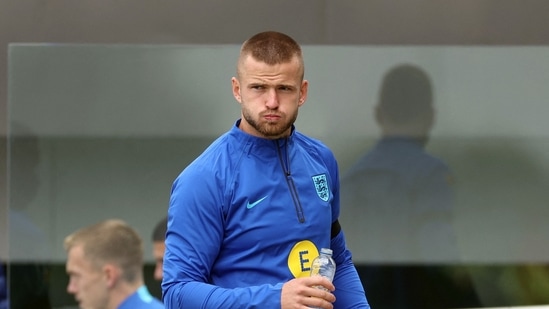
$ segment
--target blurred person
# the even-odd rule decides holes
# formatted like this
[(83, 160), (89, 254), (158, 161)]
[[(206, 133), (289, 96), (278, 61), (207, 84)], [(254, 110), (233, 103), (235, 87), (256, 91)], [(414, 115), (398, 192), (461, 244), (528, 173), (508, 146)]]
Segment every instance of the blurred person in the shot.
[(40, 178), (40, 139), (26, 123), (11, 120), (9, 130), (9, 165), (10, 171), (8, 175), (9, 187), (8, 222), (9, 258), (5, 267), (9, 278), (6, 283), (10, 308), (24, 309), (51, 308), (52, 304), (50, 294), (50, 290), (53, 286), (51, 279), (52, 267), (47, 261), (51, 258), (51, 250), (48, 235), (33, 218), (33, 213), (43, 205), (35, 205), (39, 189), (41, 185)]
[(164, 308), (163, 304), (151, 295), (144, 284), (143, 273), (143, 246), (141, 238), (136, 231), (122, 220), (107, 220), (79, 229), (65, 238), (64, 245), (67, 252), (66, 272), (69, 276), (69, 282), (67, 288), (68, 293), (73, 294), (80, 308), (127, 309), (160, 309)]
[[(425, 150), (435, 118), (434, 100), (431, 81), (426, 72), (417, 66), (409, 64), (401, 64), (392, 68), (384, 75), (379, 93), (379, 100), (375, 108), (375, 119), (381, 131), (380, 139), (342, 176), (342, 224), (347, 227), (348, 245), (353, 252), (355, 261), (360, 260), (372, 265), (363, 277), (364, 286), (369, 293), (370, 303), (377, 308), (443, 308), (443, 304), (430, 295), (435, 288), (449, 282), (446, 274), (420, 266), (429, 263), (455, 263), (460, 257), (453, 222), (454, 195), (453, 188), (453, 175), (446, 163)], [(407, 269), (401, 265), (411, 265)], [(436, 295), (448, 295), (442, 292)]]
[[(304, 78), (304, 66), (301, 48), (292, 38), (282, 33), (269, 31), (256, 34), (243, 43), (237, 63), (236, 77), (232, 77), (232, 93), (241, 108), (241, 116), (228, 131), (215, 141), (177, 177), (173, 184), (169, 207), (164, 264), (163, 299), (167, 308), (305, 308), (313, 306), (326, 309), (337, 308), (369, 308), (365, 293), (351, 258), (339, 221), (339, 179), (337, 162), (331, 150), (319, 141), (306, 136), (296, 130), (294, 125), (299, 109), (306, 101), (309, 83)], [(310, 276), (311, 263), (322, 247), (332, 248), (337, 267), (333, 283), (320, 276)], [(314, 288), (322, 285), (326, 290)]]
[(153, 230), (152, 236), (153, 246), (153, 255), (155, 262), (154, 279), (161, 281), (163, 277), (163, 261), (165, 250), (165, 238), (167, 226), (167, 217), (162, 218), (155, 226)]
[(447, 164), (440, 159), (428, 153), (425, 149), (434, 120), (435, 115), (431, 82), (427, 74), (417, 66), (403, 64), (393, 68), (384, 76), (379, 96), (379, 101), (375, 108), (375, 118), (381, 130), (381, 137), (374, 146), (353, 165), (342, 178), (342, 205), (350, 210), (345, 213), (343, 219), (355, 220), (354, 214), (361, 214), (363, 220), (361, 226), (356, 226), (364, 237), (359, 240), (367, 251), (359, 255), (371, 260), (390, 262), (421, 262), (427, 260), (447, 261), (456, 259), (457, 255), (455, 237), (452, 226), (452, 214), (454, 203), (454, 195), (452, 183), (453, 176)]

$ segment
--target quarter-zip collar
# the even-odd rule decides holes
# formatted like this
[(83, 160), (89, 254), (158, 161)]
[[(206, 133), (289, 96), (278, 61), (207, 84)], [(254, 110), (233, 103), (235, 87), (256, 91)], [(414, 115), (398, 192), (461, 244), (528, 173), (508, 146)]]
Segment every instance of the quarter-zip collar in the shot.
[(293, 124), (291, 130), (291, 134), (287, 137), (282, 138), (278, 139), (269, 139), (255, 136), (250, 134), (243, 131), (239, 128), (242, 119), (238, 119), (231, 130), (231, 134), (233, 134), (238, 137), (238, 141), (242, 142), (242, 147), (245, 147), (248, 155), (253, 148), (268, 149), (275, 151), (280, 147), (282, 149), (287, 146), (291, 146), (293, 142), (293, 138), (295, 130), (295, 126)]
[(289, 192), (293, 201), (299, 223), (305, 223), (305, 218), (302, 205), (299, 196), (298, 191), (293, 179), (293, 175), (291, 173), (291, 150), (295, 130), (295, 126), (292, 124), (291, 133), (288, 137), (273, 140), (254, 136), (243, 131), (239, 127), (241, 119), (238, 119), (231, 131), (242, 144), (243, 150), (248, 156), (253, 150), (269, 151), (280, 167), (280, 171), (284, 176), (288, 186)]

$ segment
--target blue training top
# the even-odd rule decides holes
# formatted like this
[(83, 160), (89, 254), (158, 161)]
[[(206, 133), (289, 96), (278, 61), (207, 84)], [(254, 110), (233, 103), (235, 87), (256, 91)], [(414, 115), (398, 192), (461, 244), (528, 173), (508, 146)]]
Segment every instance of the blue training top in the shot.
[(343, 232), (337, 229), (332, 230), (332, 224), (338, 227), (339, 203), (339, 180), (337, 163), (331, 151), (323, 144), (292, 129), (292, 135), (286, 139), (272, 140), (252, 136), (239, 129), (240, 119), (230, 130), (215, 141), (177, 177), (173, 184), (169, 209), (164, 262), (163, 299), (167, 308), (279, 308), (282, 284), (296, 277), (309, 276), (311, 262), (322, 247), (332, 248), (337, 266), (335, 284), (336, 308), (369, 308), (360, 280), (352, 262), (350, 252), (346, 249)]

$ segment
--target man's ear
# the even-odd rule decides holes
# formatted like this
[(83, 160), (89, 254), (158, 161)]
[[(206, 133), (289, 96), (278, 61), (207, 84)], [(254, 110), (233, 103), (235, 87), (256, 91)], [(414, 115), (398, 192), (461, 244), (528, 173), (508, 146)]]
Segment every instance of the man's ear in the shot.
[(242, 103), (241, 92), (241, 87), (239, 81), (236, 77), (232, 77), (231, 81), (232, 85), (232, 89), (233, 95), (238, 102), (241, 103)]
[(119, 279), (121, 275), (121, 271), (119, 267), (116, 266), (108, 263), (103, 266), (103, 275), (108, 287), (110, 288), (114, 287), (116, 283)]
[(300, 92), (300, 97), (298, 102), (298, 106), (302, 106), (305, 102), (307, 98), (308, 92), (308, 86), (309, 84), (307, 80), (303, 80), (301, 85)]

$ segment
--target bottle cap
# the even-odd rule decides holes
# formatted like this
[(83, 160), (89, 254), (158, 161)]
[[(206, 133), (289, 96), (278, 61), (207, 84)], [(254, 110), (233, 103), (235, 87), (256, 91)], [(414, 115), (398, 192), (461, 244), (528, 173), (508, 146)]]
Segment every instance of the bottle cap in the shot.
[(321, 249), (320, 253), (329, 254), (327, 255), (332, 255), (333, 251), (331, 249), (327, 248), (321, 248)]

